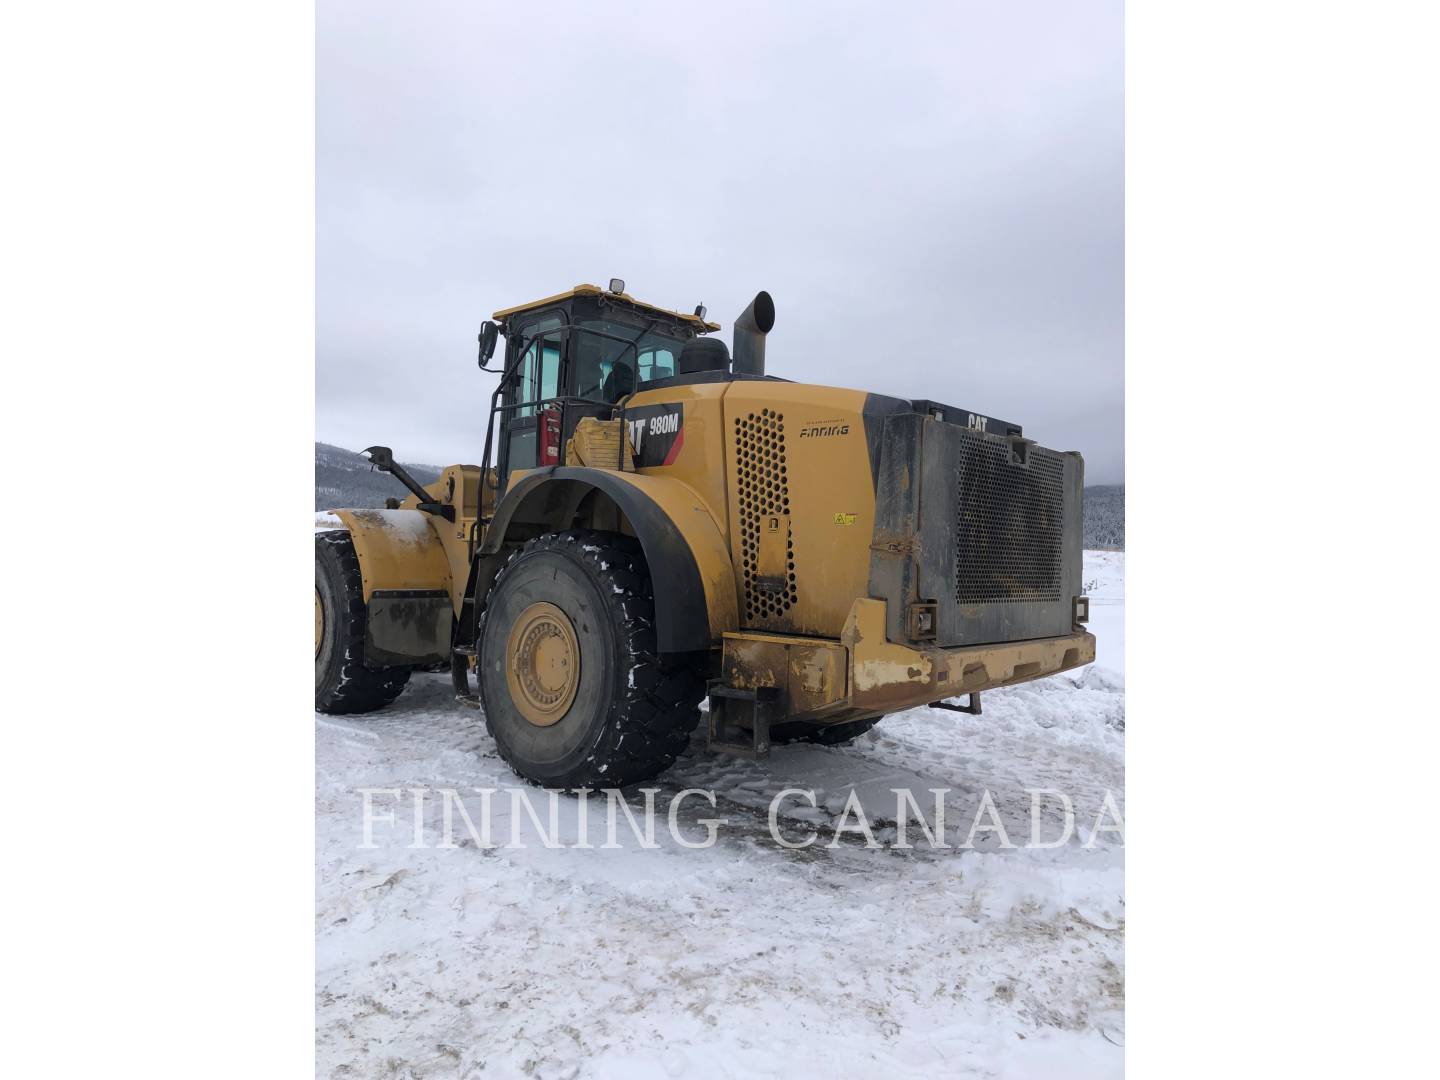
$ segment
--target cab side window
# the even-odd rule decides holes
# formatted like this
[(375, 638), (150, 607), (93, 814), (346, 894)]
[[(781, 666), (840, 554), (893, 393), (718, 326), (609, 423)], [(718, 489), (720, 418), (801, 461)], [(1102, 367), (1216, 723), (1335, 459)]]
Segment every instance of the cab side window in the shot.
[(558, 397), (561, 341), (557, 335), (540, 339), (531, 344), (521, 361), (515, 392), (515, 403), (524, 403), (514, 412), (517, 417), (533, 416), (540, 401)]
[(534, 416), (539, 401), (558, 396), (562, 338), (560, 334), (544, 335), (542, 331), (563, 326), (563, 317), (558, 312), (526, 324), (519, 331), (522, 342), (529, 341), (519, 365), (513, 388), (509, 393), (511, 404), (520, 405), (511, 415), (517, 418)]

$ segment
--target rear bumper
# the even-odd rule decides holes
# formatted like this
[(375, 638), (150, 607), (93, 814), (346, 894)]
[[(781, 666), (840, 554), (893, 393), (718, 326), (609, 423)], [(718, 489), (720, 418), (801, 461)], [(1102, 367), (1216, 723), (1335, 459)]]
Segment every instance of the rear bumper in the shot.
[(1094, 662), (1095, 636), (1075, 626), (1069, 635), (995, 644), (952, 648), (899, 646), (886, 639), (886, 602), (865, 598), (855, 601), (839, 641), (745, 632), (724, 634), (723, 671), (726, 684), (742, 689), (779, 688), (785, 718), (829, 723), (878, 716), (951, 697), (1029, 681)]

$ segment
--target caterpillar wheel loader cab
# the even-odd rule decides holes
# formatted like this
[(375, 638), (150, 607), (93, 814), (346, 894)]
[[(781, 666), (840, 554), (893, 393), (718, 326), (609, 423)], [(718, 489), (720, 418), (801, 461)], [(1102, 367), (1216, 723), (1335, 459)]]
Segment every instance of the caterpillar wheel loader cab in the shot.
[(1047, 676), (1094, 660), (1081, 581), (1082, 459), (1027, 440), (1020, 425), (937, 402), (789, 382), (766, 373), (765, 341), (776, 317), (772, 299), (762, 291), (736, 321), (728, 350), (701, 307), (686, 315), (637, 301), (617, 279), (604, 289), (590, 285), (497, 313), (480, 334), (480, 367), (500, 374), (488, 405), (481, 465), (447, 467), (436, 483), (422, 487), (380, 446), (366, 452), (411, 492), (390, 510), (334, 510), (346, 528), (317, 534), (316, 705), (321, 711), (364, 712), (392, 702), (413, 669), (449, 666), (460, 701), (480, 706), (501, 754), (523, 778), (551, 787), (620, 786), (665, 770), (689, 741), (707, 696), (710, 747), (763, 756), (775, 741), (846, 742), (888, 713), (926, 704), (979, 713), (981, 691)]

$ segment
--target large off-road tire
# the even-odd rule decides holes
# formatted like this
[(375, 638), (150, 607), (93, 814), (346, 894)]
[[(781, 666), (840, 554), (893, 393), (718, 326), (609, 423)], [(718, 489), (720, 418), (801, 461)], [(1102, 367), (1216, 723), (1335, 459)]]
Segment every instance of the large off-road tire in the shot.
[(363, 664), (366, 614), (358, 562), (350, 535), (342, 530), (316, 533), (316, 601), (315, 710), (327, 713), (362, 713), (380, 709), (394, 701), (406, 686), (411, 669), (407, 667), (372, 668)]
[(797, 742), (808, 742), (830, 746), (846, 744), (873, 728), (883, 717), (878, 717), (830, 725), (819, 725), (800, 722), (786, 722), (772, 725), (770, 729), (771, 743), (782, 744)]
[(551, 788), (614, 788), (649, 779), (670, 766), (686, 746), (699, 718), (698, 705), (705, 692), (702, 656), (661, 656), (656, 649), (653, 600), (648, 570), (637, 541), (612, 533), (574, 530), (532, 539), (507, 562), (493, 582), (477, 633), (477, 674), (486, 723), (502, 758), (524, 779)]

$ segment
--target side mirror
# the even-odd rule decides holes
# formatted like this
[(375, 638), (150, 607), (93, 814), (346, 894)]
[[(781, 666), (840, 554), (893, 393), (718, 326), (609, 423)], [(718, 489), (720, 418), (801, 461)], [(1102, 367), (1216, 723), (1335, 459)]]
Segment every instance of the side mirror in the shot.
[(369, 456), (370, 464), (384, 472), (388, 472), (393, 465), (393, 452), (389, 447), (379, 446), (373, 446), (365, 449), (363, 453)]
[(498, 326), (492, 321), (487, 320), (483, 323), (478, 336), (479, 348), (478, 363), (482, 368), (490, 360), (494, 353), (498, 336)]

